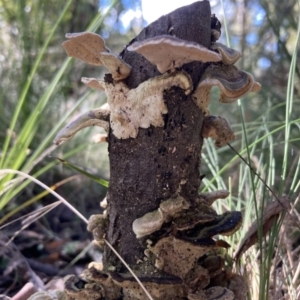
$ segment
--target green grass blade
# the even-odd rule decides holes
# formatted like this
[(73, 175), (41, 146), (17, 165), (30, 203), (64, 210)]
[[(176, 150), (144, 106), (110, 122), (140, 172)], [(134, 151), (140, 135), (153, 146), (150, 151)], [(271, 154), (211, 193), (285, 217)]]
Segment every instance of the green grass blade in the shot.
[[(0, 202), (0, 210), (14, 197), (19, 193), (27, 186), (33, 181), (26, 179), (28, 180), (25, 180), (21, 183), (16, 184), (13, 189), (9, 192), (3, 197), (2, 198)], [(53, 167), (59, 163), (56, 161), (52, 161), (45, 166), (39, 169), (38, 171), (31, 175), (32, 177), (37, 178), (49, 170)], [(73, 155), (78, 152), (81, 151), (87, 147), (87, 142), (76, 147), (70, 151), (63, 155), (63, 158), (67, 158), (72, 156)]]
[[(72, 3), (72, 0), (69, 0), (66, 4), (56, 23), (55, 23), (51, 32), (45, 42), (39, 54), (29, 75), (25, 86), (22, 91), (18, 104), (14, 112), (10, 125), (10, 131), (13, 132), (14, 130), (23, 105), (26, 99), (27, 94), (30, 86), (35, 75), (38, 67), (44, 55), (53, 36), (57, 29), (59, 24)], [(6, 158), (7, 153), (11, 138), (11, 135), (7, 135), (5, 139), (0, 160), (0, 169), (8, 166), (4, 163), (7, 161)]]
[(65, 165), (72, 169), (73, 169), (89, 178), (102, 185), (106, 187), (110, 186), (109, 185), (109, 182), (103, 179), (93, 175), (72, 164), (68, 162), (67, 161), (57, 157), (53, 157), (55, 158), (61, 162)]
[(293, 107), (294, 94), (295, 82), (295, 72), (297, 60), (298, 50), (298, 46), (300, 34), (300, 1), (298, 0), (298, 19), (297, 36), (295, 46), (293, 53), (289, 71), (287, 91), (286, 100), (286, 105), (285, 128), (285, 139), (284, 156), (282, 172), (281, 176), (280, 193), (281, 194), (283, 190), (285, 182), (287, 171), (288, 166), (289, 146), (289, 140), (291, 124), (292, 124), (291, 119), (291, 115)]

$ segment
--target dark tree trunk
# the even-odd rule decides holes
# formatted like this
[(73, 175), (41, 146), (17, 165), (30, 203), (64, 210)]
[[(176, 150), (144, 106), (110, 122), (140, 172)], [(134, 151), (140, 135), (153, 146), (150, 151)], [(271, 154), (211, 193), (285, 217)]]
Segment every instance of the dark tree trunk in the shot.
[[(91, 216), (88, 227), (97, 242), (102, 245), (105, 237), (104, 270), (99, 270), (99, 264), (93, 264), (78, 277), (69, 275), (65, 280), (65, 289), (68, 299), (119, 299), (130, 300), (145, 299), (146, 293), (150, 299), (174, 300), (179, 299), (213, 299), (244, 300), (247, 292), (247, 285), (244, 278), (225, 268), (225, 259), (217, 253), (219, 248), (230, 247), (225, 241), (212, 239), (218, 235), (230, 235), (240, 228), (243, 216), (239, 211), (225, 212), (219, 215), (210, 207), (215, 200), (227, 198), (229, 192), (223, 190), (198, 194), (201, 180), (199, 169), (203, 137), (214, 137), (216, 146), (222, 146), (234, 139), (234, 135), (226, 119), (219, 116), (205, 116), (210, 99), (209, 94), (212, 83), (221, 89), (220, 102), (230, 103), (250, 91), (259, 90), (260, 86), (248, 73), (238, 70), (233, 64), (240, 58), (240, 53), (219, 43), (213, 43), (219, 38), (221, 25), (215, 16), (211, 16), (209, 1), (202, 1), (179, 9), (161, 18), (143, 30), (120, 55), (122, 59), (109, 52), (100, 36), (90, 33), (78, 33), (67, 35), (68, 40), (63, 44), (68, 54), (92, 64), (104, 64), (109, 70), (104, 82), (90, 78), (85, 80), (86, 85), (106, 90), (110, 109), (96, 109), (82, 115), (63, 129), (55, 139), (57, 143), (70, 139), (76, 132), (90, 124), (99, 124), (109, 131), (110, 184), (107, 197), (107, 214)], [(130, 274), (127, 269), (111, 250), (111, 245), (135, 272)], [(153, 63), (136, 53), (140, 51), (147, 57), (151, 48), (156, 57), (148, 57)], [(194, 62), (186, 63), (194, 59), (211, 63)], [(180, 47), (188, 53), (178, 53)], [(144, 284), (137, 283), (140, 279)]]
[[(109, 227), (106, 238), (129, 264), (134, 267), (144, 256), (145, 245), (136, 238), (132, 230), (132, 224), (135, 219), (158, 208), (159, 204), (174, 194), (182, 183), (181, 195), (191, 203), (195, 200), (201, 181), (199, 170), (202, 141), (201, 133), (204, 115), (194, 102), (191, 96), (186, 96), (182, 89), (174, 87), (164, 92), (164, 97), (168, 110), (168, 114), (164, 116), (165, 123), (164, 127), (151, 127), (147, 129), (140, 129), (137, 138), (117, 139), (111, 131), (109, 135), (110, 183), (108, 194)], [(179, 9), (162, 17), (147, 27), (131, 42), (143, 40), (154, 36), (170, 34), (182, 39), (199, 43), (209, 48), (211, 43), (211, 14), (209, 1), (202, 1)], [(139, 54), (125, 50), (121, 54), (122, 59), (132, 66), (132, 71), (126, 82), (129, 88), (134, 88), (146, 80), (160, 74), (154, 65)], [(199, 62), (186, 64), (183, 69), (191, 76), (194, 86), (198, 83), (206, 65)], [(106, 270), (111, 266), (117, 267), (117, 271), (125, 272), (118, 258), (106, 247), (104, 261)]]

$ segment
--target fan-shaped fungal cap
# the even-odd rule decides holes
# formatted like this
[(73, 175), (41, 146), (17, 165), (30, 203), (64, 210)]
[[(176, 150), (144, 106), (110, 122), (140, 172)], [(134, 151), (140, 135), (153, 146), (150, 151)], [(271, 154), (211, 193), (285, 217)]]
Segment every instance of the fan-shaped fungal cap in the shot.
[(87, 63), (98, 66), (103, 65), (109, 70), (112, 75), (113, 79), (117, 81), (125, 78), (129, 76), (131, 69), (131, 67), (127, 64), (118, 56), (109, 52), (111, 51), (106, 47), (104, 39), (101, 36), (94, 33), (86, 32), (80, 33), (66, 34), (66, 38), (70, 39), (62, 44), (66, 51), (69, 56), (77, 58), (82, 60)]
[(242, 223), (242, 216), (241, 212), (237, 211), (233, 211), (231, 212), (226, 212), (216, 217), (213, 222), (211, 222), (209, 226), (200, 227), (198, 232), (197, 228), (195, 228), (195, 234), (194, 234), (190, 237), (186, 236), (185, 239), (201, 244), (201, 240), (206, 238), (210, 238), (217, 235), (229, 236), (233, 234), (241, 227)]
[(150, 212), (139, 218), (134, 221), (132, 225), (133, 232), (135, 233), (136, 237), (136, 238), (140, 238), (144, 236), (148, 235), (160, 229), (164, 222), (163, 212), (159, 209), (152, 212)]
[(228, 65), (218, 64), (208, 66), (201, 78), (200, 82), (193, 95), (196, 103), (201, 109), (206, 110), (209, 104), (210, 100), (210, 91), (213, 86), (217, 86), (221, 89), (220, 102), (226, 103), (230, 103), (235, 101), (244, 95), (251, 91), (254, 85), (254, 80), (251, 74), (240, 70), (232, 65)]
[(218, 190), (216, 191), (208, 192), (204, 193), (200, 193), (198, 196), (200, 201), (203, 200), (204, 200), (207, 205), (211, 206), (215, 200), (222, 199), (224, 199), (228, 197), (229, 196), (229, 192), (226, 190)]
[(203, 205), (204, 210), (198, 210), (188, 211), (172, 219), (172, 223), (173, 223), (175, 228), (179, 231), (183, 231), (194, 228), (196, 225), (201, 224), (212, 222), (216, 219), (217, 216), (215, 212), (211, 207)]
[(90, 64), (97, 65), (102, 65), (100, 54), (102, 52), (109, 52), (110, 50), (106, 47), (104, 39), (99, 35), (94, 33), (88, 32), (83, 32), (79, 33), (69, 33), (65, 35), (69, 40), (64, 42), (62, 45), (66, 51), (69, 56), (77, 58), (82, 60)]
[(156, 66), (160, 73), (164, 73), (169, 70), (174, 70), (175, 68), (179, 68), (183, 65), (193, 61), (210, 62), (217, 62), (221, 60), (221, 55), (197, 43), (180, 39), (173, 36), (166, 35), (163, 35), (150, 38), (140, 42), (136, 42), (129, 46), (127, 50), (136, 52), (142, 55), (153, 64)]
[(92, 126), (99, 126), (103, 128), (108, 132), (109, 128), (109, 121), (110, 111), (105, 109), (99, 108), (87, 112), (80, 115), (73, 121), (59, 131), (55, 138), (53, 142), (57, 145), (61, 144), (65, 141), (69, 140), (79, 131), (84, 128)]
[(126, 63), (118, 56), (114, 54), (106, 52), (101, 52), (100, 55), (101, 60), (104, 66), (109, 70), (112, 75), (113, 79), (117, 81), (120, 80), (127, 78), (129, 75), (131, 70), (131, 66)]
[(199, 264), (204, 268), (208, 270), (209, 272), (210, 277), (214, 277), (218, 274), (222, 272), (222, 270), (225, 265), (225, 259), (223, 256), (214, 254), (210, 254), (203, 257), (199, 260)]
[(222, 59), (222, 62), (226, 65), (230, 65), (235, 63), (242, 55), (242, 53), (241, 52), (228, 47), (225, 45), (215, 42), (217, 43), (212, 43), (211, 47), (212, 49), (217, 51), (221, 55)]
[(204, 118), (202, 130), (202, 136), (205, 138), (213, 138), (215, 141), (215, 145), (218, 147), (222, 147), (222, 146), (227, 144), (236, 138), (228, 122), (225, 118), (218, 116), (213, 116), (209, 115), (211, 116), (205, 116)]
[(261, 90), (261, 86), (258, 82), (254, 82), (253, 86), (251, 90), (251, 92), (257, 92)]
[(160, 203), (160, 208), (165, 215), (168, 216), (174, 216), (178, 213), (189, 208), (190, 206), (186, 199), (179, 195), (175, 195), (170, 198)]

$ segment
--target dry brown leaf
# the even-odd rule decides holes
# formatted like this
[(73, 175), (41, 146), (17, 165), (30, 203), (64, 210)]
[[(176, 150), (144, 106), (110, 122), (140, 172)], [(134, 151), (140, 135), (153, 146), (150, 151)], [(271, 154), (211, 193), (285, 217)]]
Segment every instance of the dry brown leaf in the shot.
[(247, 233), (240, 244), (238, 249), (234, 255), (234, 259), (238, 260), (245, 251), (246, 251), (258, 241), (258, 229), (257, 224), (262, 223), (262, 236), (265, 236), (271, 228), (276, 220), (277, 220), (281, 212), (290, 208), (290, 202), (288, 196), (284, 196), (279, 199), (268, 204), (263, 213), (263, 218), (262, 222), (259, 222), (256, 220), (252, 223)]

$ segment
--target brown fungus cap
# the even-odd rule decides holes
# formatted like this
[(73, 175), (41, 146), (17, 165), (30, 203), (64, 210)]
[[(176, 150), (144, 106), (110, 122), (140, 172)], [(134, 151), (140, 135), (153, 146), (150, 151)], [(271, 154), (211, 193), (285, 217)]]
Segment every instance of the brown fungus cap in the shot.
[(233, 65), (215, 64), (210, 64), (207, 68), (201, 78), (200, 82), (193, 95), (196, 103), (200, 108), (205, 110), (209, 104), (210, 100), (210, 91), (213, 86), (218, 86), (221, 92), (220, 97), (220, 102), (225, 103), (230, 103), (235, 101), (241, 97), (245, 95), (252, 90), (257, 91), (260, 89), (260, 85), (254, 81), (252, 75), (246, 72), (240, 70)]
[(212, 138), (215, 140), (215, 144), (217, 147), (221, 147), (225, 145), (235, 139), (235, 135), (226, 119), (220, 116), (213, 116), (209, 115), (204, 117), (203, 125), (202, 130), (202, 136), (205, 138)]
[(100, 108), (94, 109), (80, 115), (74, 120), (68, 124), (58, 132), (53, 142), (58, 145), (66, 141), (72, 139), (75, 134), (84, 128), (92, 126), (98, 126), (103, 128), (107, 132), (109, 131), (109, 127), (110, 109), (103, 109), (101, 106)]
[(141, 238), (154, 232), (160, 230), (163, 224), (170, 221), (171, 217), (176, 215), (189, 208), (189, 204), (184, 198), (179, 195), (173, 195), (172, 197), (162, 202), (157, 210), (148, 213), (139, 218), (135, 219), (132, 225), (133, 232), (135, 233), (137, 238)]
[(136, 237), (136, 238), (140, 238), (150, 234), (156, 231), (160, 230), (164, 222), (164, 217), (162, 211), (159, 209), (152, 212), (150, 212), (146, 214), (140, 218), (136, 219), (135, 220), (132, 225), (133, 232), (135, 233)]
[(198, 201), (203, 201), (209, 206), (213, 204), (214, 202), (215, 201), (219, 199), (224, 199), (228, 197), (229, 195), (229, 191), (225, 190), (217, 190), (215, 191), (207, 192), (198, 194)]
[(129, 75), (131, 70), (131, 66), (130, 66), (126, 63), (118, 56), (112, 53), (105, 52), (101, 52), (100, 55), (101, 60), (104, 66), (109, 70), (112, 75), (113, 79), (117, 81), (120, 80), (127, 78)]
[(199, 228), (196, 227), (193, 233), (190, 233), (183, 238), (200, 244), (202, 239), (209, 238), (213, 237), (217, 235), (229, 236), (233, 234), (241, 227), (243, 218), (241, 212), (237, 211), (230, 211), (219, 215), (215, 217), (214, 221), (209, 224), (210, 225), (205, 224), (205, 226), (199, 226)]
[(64, 42), (62, 45), (66, 51), (69, 56), (77, 58), (82, 60), (87, 63), (99, 66), (103, 64), (101, 60), (100, 53), (103, 52), (110, 52), (110, 50), (106, 47), (104, 39), (99, 35), (94, 33), (88, 32), (83, 32), (79, 33), (70, 33), (66, 34), (66, 38), (70, 40)]
[(201, 206), (203, 207), (200, 206), (196, 209), (188, 211), (181, 215), (172, 219), (172, 223), (175, 228), (179, 231), (183, 231), (194, 228), (196, 225), (201, 224), (209, 223), (214, 221), (216, 217), (217, 216), (215, 212), (211, 207), (204, 205)]
[(222, 57), (222, 60), (223, 64), (228, 65), (234, 64), (238, 59), (242, 57), (242, 53), (241, 52), (228, 47), (227, 46), (220, 43), (214, 42), (216, 43), (212, 43), (211, 47), (212, 49), (217, 51)]
[(68, 55), (82, 60), (87, 63), (98, 66), (102, 65), (106, 67), (112, 75), (113, 79), (117, 81), (124, 79), (129, 76), (132, 67), (127, 64), (118, 56), (110, 52), (110, 50), (106, 47), (104, 39), (99, 35), (94, 33), (88, 32), (78, 33), (66, 34), (66, 36), (69, 40), (64, 42), (62, 45), (65, 49)]
[(255, 81), (251, 90), (251, 92), (257, 92), (261, 90), (261, 86), (260, 83), (259, 83)]
[(221, 55), (201, 45), (194, 42), (183, 40), (173, 36), (166, 35), (163, 35), (150, 38), (140, 42), (136, 42), (129, 46), (127, 50), (136, 52), (142, 55), (153, 64), (156, 66), (160, 73), (165, 73), (166, 71), (173, 70), (193, 61), (210, 62), (217, 62), (221, 60)]

